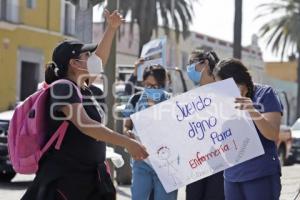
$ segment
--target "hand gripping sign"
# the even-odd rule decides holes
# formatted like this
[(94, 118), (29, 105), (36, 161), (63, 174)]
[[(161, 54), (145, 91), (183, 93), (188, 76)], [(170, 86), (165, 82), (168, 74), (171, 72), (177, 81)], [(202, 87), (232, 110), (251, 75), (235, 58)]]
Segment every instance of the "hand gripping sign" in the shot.
[(247, 111), (236, 110), (234, 102), (235, 98), (240, 96), (240, 92), (232, 78), (222, 81), (203, 86), (190, 91), (137, 113), (131, 115), (137, 134), (142, 142), (146, 147), (150, 155), (149, 159), (152, 166), (156, 172), (166, 191), (170, 192), (191, 183), (248, 160), (265, 153), (253, 123)]

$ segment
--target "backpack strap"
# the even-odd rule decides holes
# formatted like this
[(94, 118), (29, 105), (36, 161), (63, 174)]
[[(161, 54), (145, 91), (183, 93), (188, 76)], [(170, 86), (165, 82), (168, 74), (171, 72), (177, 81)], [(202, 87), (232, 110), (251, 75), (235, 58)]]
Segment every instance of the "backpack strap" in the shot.
[(60, 126), (57, 131), (58, 133), (58, 139), (55, 146), (55, 149), (59, 150), (63, 139), (66, 133), (67, 129), (69, 125), (69, 122), (68, 121), (64, 121)]
[(55, 149), (59, 150), (63, 139), (65, 135), (67, 129), (69, 125), (70, 124), (66, 121), (64, 121), (59, 127), (56, 131), (51, 137), (43, 148), (42, 151), (42, 155), (48, 150), (57, 138), (58, 138), (57, 142), (55, 146)]
[[(46, 152), (54, 142), (57, 138), (56, 146), (55, 144), (55, 149), (59, 150), (63, 139), (66, 133), (67, 129), (69, 125), (69, 122), (65, 120), (59, 127), (46, 144), (42, 150), (42, 154)], [(60, 83), (64, 83), (73, 85), (74, 86), (79, 97), (82, 102), (83, 98), (82, 95), (78, 86), (71, 81), (66, 79), (60, 79), (54, 82), (49, 86), (47, 87), (49, 88), (56, 84)]]

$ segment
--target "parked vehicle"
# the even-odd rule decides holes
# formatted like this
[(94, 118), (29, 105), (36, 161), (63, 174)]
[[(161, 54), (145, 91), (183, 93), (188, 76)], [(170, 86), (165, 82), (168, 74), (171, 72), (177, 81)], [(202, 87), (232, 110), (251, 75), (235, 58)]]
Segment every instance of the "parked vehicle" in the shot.
[(285, 125), (281, 125), (280, 128), (279, 139), (277, 142), (277, 146), (279, 159), (282, 166), (287, 165), (289, 165), (293, 163), (293, 158), (291, 150), (292, 146), (292, 138), (291, 127)]
[(8, 132), (9, 122), (12, 117), (13, 113), (13, 111), (8, 111), (0, 113), (0, 181), (4, 182), (8, 182), (13, 179), (16, 174), (12, 167), (12, 165), (9, 158), (8, 151), (8, 147), (7, 136)]
[(291, 129), (293, 141), (292, 144), (292, 152), (294, 160), (299, 163), (300, 161), (300, 117), (294, 124)]

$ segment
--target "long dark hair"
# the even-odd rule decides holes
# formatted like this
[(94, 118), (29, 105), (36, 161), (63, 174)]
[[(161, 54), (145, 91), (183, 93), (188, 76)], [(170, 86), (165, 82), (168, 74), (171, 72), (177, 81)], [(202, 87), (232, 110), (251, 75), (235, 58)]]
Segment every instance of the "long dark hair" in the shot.
[(167, 74), (165, 68), (160, 65), (151, 65), (153, 66), (146, 67), (143, 73), (143, 78), (144, 82), (151, 74), (154, 77), (157, 82), (159, 86), (164, 87), (167, 79)]
[(228, 58), (230, 59), (225, 59), (219, 62), (216, 66), (213, 72), (213, 75), (222, 79), (223, 80), (229, 78), (233, 78), (236, 83), (240, 85), (244, 85), (248, 88), (248, 92), (246, 95), (247, 97), (252, 98), (254, 93), (254, 84), (252, 80), (252, 78), (247, 68), (240, 60), (232, 58)]
[(217, 56), (216, 52), (212, 51), (205, 51), (202, 49), (198, 49), (193, 51), (192, 52), (190, 56), (190, 61), (196, 59), (200, 60), (204, 60), (207, 59), (209, 63), (209, 74), (212, 74), (214, 69), (216, 65), (219, 61), (219, 57)]
[(47, 63), (45, 67), (45, 82), (48, 84), (50, 84), (57, 80), (61, 79), (66, 77), (68, 72), (68, 65), (61, 67), (57, 66), (57, 64), (53, 61), (48, 63)]

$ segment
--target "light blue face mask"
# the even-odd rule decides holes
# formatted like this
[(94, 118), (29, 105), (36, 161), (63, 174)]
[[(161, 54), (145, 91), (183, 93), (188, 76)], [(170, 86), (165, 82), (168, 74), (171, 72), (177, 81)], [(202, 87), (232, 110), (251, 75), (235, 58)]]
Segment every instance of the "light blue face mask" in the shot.
[(195, 84), (199, 84), (201, 79), (204, 68), (200, 71), (200, 72), (196, 70), (196, 65), (200, 63), (198, 62), (194, 63), (193, 63), (187, 66), (187, 72), (188, 76)]
[(165, 94), (165, 90), (162, 88), (158, 89), (154, 88), (145, 88), (144, 91), (145, 95), (146, 93), (147, 98), (157, 102), (161, 100), (162, 99), (164, 94)]

